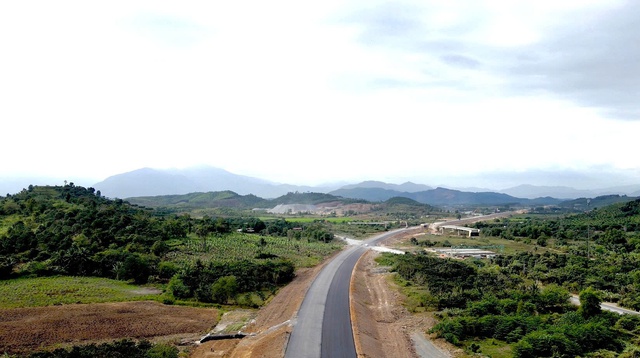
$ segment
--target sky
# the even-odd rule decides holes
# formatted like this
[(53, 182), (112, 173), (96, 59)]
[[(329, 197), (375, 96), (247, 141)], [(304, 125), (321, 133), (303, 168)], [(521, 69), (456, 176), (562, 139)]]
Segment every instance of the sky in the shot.
[(514, 184), (571, 185), (578, 188), (640, 184), (640, 158), (637, 154), (640, 129), (640, 21), (640, 2), (608, 0), (519, 1), (515, 0), (325, 1), (103, 1), (1, 1), (0, 6), (0, 123), (2, 158), (0, 181), (21, 177), (77, 178), (88, 183), (144, 167), (163, 169), (208, 165), (277, 182), (312, 185), (365, 180), (435, 184), (451, 182), (469, 186), (498, 187)]

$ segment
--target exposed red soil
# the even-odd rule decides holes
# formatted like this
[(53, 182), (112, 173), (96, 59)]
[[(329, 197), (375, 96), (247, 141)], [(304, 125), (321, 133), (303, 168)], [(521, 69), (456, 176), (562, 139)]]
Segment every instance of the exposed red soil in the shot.
[(199, 308), (165, 305), (155, 302), (136, 302), (85, 304), (15, 309), (0, 309), (0, 353), (18, 353), (50, 348), (68, 344), (85, 344), (126, 338), (139, 339), (151, 339), (168, 335), (173, 339), (202, 335), (214, 327), (218, 319), (218, 310), (210, 308)]

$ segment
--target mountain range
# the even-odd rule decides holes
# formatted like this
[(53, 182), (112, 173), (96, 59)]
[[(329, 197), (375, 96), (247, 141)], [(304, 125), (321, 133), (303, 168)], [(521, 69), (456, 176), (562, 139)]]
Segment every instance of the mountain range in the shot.
[[(374, 202), (384, 201), (394, 197), (404, 197), (432, 205), (481, 204), (502, 204), (527, 202), (533, 205), (553, 204), (558, 199), (592, 198), (604, 195), (626, 195), (632, 197), (640, 196), (640, 184), (591, 190), (580, 190), (565, 186), (538, 186), (525, 184), (501, 190), (495, 190), (479, 188), (453, 188), (442, 185), (436, 187), (408, 182), (401, 184), (392, 184), (379, 181), (368, 181), (352, 184), (332, 184), (317, 186), (305, 186), (277, 183), (259, 178), (235, 174), (219, 168), (205, 166), (185, 169), (158, 169), (144, 168), (111, 176), (92, 186), (105, 196), (115, 198), (124, 198), (165, 195), (177, 195), (198, 192), (232, 191), (241, 195), (252, 194), (261, 198), (276, 198), (291, 192), (307, 192), (326, 193), (347, 198), (363, 199)], [(22, 187), (37, 183), (25, 181)]]
[(162, 170), (158, 169), (144, 168), (112, 176), (92, 186), (106, 196), (122, 198), (146, 196), (185, 194), (195, 192), (224, 191), (228, 190), (243, 195), (251, 194), (265, 198), (275, 198), (290, 192), (327, 192), (335, 189), (340, 186), (320, 186), (316, 187), (291, 185), (271, 182), (263, 179), (231, 173), (223, 169), (211, 167), (196, 167), (181, 170), (175, 169)]

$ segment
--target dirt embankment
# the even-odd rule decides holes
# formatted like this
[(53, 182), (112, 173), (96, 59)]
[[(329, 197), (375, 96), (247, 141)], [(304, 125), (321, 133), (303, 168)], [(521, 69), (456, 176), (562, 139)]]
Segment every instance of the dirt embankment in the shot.
[[(458, 353), (457, 349), (442, 340), (434, 340), (425, 333), (437, 323), (432, 313), (410, 313), (402, 304), (405, 298), (392, 279), (392, 274), (379, 267), (373, 259), (381, 253), (374, 251), (368, 251), (359, 261), (355, 269), (351, 287), (352, 313), (355, 338), (359, 357), (405, 357), (409, 358), (430, 357), (455, 357)], [(415, 348), (413, 340), (420, 340), (417, 345), (420, 349), (419, 354)]]
[[(358, 352), (360, 357), (405, 357), (409, 358), (428, 357), (454, 357), (460, 355), (457, 348), (440, 339), (434, 339), (425, 333), (437, 323), (431, 312), (417, 313), (410, 313), (403, 305), (405, 298), (401, 291), (393, 281), (393, 275), (386, 268), (380, 267), (374, 260), (381, 253), (371, 250), (361, 257), (354, 270), (351, 286), (351, 304), (354, 332)], [(408, 241), (411, 237), (424, 232), (424, 228), (416, 228), (387, 239), (383, 244), (391, 247), (398, 243)]]
[(404, 357), (417, 358), (410, 339), (410, 332), (407, 332), (407, 324), (411, 319), (411, 315), (398, 304), (402, 299), (398, 291), (392, 291), (388, 285), (387, 279), (388, 275), (378, 269), (373, 259), (378, 253), (369, 250), (360, 260), (356, 266), (351, 286), (352, 315), (358, 354), (362, 357)]

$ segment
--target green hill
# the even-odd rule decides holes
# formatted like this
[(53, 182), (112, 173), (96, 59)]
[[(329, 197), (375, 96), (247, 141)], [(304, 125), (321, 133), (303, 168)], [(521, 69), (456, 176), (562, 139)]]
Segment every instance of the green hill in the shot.
[(637, 199), (633, 197), (629, 197), (625, 195), (606, 195), (604, 196), (600, 196), (593, 198), (580, 198), (572, 200), (565, 201), (558, 204), (559, 207), (570, 209), (585, 211), (591, 210), (595, 208), (600, 208), (614, 204), (628, 202)]
[(220, 191), (218, 192), (197, 192), (180, 195), (170, 195), (142, 197), (136, 197), (127, 199), (130, 203), (148, 207), (169, 209), (185, 211), (206, 208), (220, 208), (245, 209), (250, 209), (264, 205), (267, 201), (252, 194), (246, 195), (240, 195), (232, 191)]

